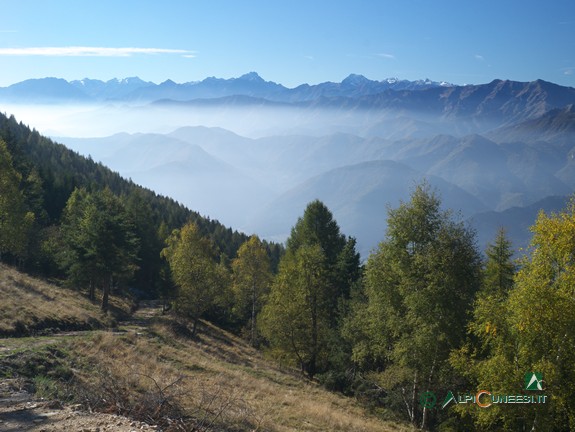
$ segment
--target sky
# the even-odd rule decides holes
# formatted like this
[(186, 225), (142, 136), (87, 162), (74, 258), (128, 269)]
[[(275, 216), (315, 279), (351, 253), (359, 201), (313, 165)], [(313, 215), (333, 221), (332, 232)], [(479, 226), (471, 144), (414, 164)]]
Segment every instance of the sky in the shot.
[(575, 0), (393, 0), (291, 0), (287, 1), (233, 0), (0, 0), (0, 87), (33, 78), (56, 77), (70, 80), (88, 78), (104, 80), (137, 76), (145, 80), (160, 83), (168, 79), (181, 83), (201, 80), (207, 77), (233, 78), (255, 70), (266, 80), (293, 87), (303, 83), (338, 82), (353, 72), (377, 81), (392, 77), (413, 80), (426, 78), (458, 84), (478, 84), (500, 79), (527, 81), (542, 79), (575, 88)]

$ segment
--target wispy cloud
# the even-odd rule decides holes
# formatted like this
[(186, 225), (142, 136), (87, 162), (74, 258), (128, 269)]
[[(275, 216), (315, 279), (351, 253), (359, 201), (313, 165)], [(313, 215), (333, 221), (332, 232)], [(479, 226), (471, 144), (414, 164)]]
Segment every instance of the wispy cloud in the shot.
[(315, 58), (311, 55), (305, 55), (304, 58), (308, 60), (313, 61), (314, 59)]
[(379, 57), (387, 59), (395, 60), (396, 58), (393, 54), (385, 53), (377, 53), (379, 54), (375, 54)]
[(36, 56), (59, 57), (127, 57), (135, 55), (177, 54), (188, 57), (194, 57), (196, 52), (187, 50), (156, 48), (144, 48), (126, 47), (122, 48), (104, 47), (89, 47), (72, 46), (68, 47), (37, 47), (15, 48), (0, 48), (0, 56)]
[(485, 61), (485, 60), (484, 56), (477, 54), (475, 54), (474, 57), (476, 60), (481, 61)]

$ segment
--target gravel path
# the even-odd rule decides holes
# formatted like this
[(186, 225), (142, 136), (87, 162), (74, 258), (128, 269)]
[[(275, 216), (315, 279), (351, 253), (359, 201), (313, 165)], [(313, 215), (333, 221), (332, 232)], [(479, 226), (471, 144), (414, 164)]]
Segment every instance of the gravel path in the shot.
[[(18, 431), (41, 432), (103, 432), (107, 431), (122, 432), (153, 431), (161, 431), (157, 427), (112, 414), (82, 412), (81, 406), (62, 406), (58, 401), (48, 401), (35, 399), (34, 395), (28, 391), (22, 380), (14, 379), (0, 379), (0, 432), (14, 432)], [(134, 318), (137, 320), (134, 324), (144, 325), (148, 319), (160, 311), (156, 308), (151, 307), (140, 309)], [(56, 335), (50, 337), (42, 338), (35, 343), (39, 344), (51, 342)], [(11, 349), (0, 345), (0, 351), (4, 354)]]

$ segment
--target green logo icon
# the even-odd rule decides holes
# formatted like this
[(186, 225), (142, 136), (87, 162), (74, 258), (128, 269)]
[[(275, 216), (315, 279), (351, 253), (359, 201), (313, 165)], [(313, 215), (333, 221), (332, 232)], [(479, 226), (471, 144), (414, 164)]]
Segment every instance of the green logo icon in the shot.
[(458, 403), (457, 402), (452, 392), (453, 391), (449, 391), (445, 398), (443, 403), (442, 405), (442, 409), (444, 409), (447, 405), (453, 401), (456, 403)]
[(429, 409), (434, 407), (436, 403), (436, 396), (434, 392), (429, 391), (421, 394), (419, 399), (420, 403), (420, 404), (423, 408), (427, 408)]
[(525, 390), (536, 391), (543, 390), (543, 385), (542, 387), (543, 379), (543, 374), (538, 372), (527, 372), (524, 377), (525, 386)]

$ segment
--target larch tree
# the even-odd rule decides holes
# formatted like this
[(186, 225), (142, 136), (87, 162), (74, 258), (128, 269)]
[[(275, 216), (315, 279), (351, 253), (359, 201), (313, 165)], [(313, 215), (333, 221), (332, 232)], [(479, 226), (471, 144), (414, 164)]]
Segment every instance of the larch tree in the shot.
[(192, 321), (192, 335), (196, 334), (199, 321), (202, 317), (218, 300), (226, 284), (227, 270), (216, 262), (216, 253), (210, 240), (200, 235), (198, 227), (195, 223), (190, 222), (179, 230), (175, 230), (168, 239), (166, 248), (162, 249), (162, 254), (168, 261), (173, 279), (177, 289), (175, 303), (175, 310), (178, 315)]
[[(467, 343), (450, 354), (450, 362), (460, 375), (467, 379), (471, 389), (485, 389), (502, 394), (506, 392), (516, 392), (520, 389), (514, 364), (516, 354), (515, 345), (515, 336), (509, 323), (509, 295), (514, 286), (514, 280), (516, 273), (516, 266), (513, 261), (513, 251), (511, 243), (506, 236), (504, 229), (500, 229), (493, 243), (489, 244), (486, 250), (487, 259), (483, 272), (482, 285), (474, 303), (473, 317), (468, 325), (469, 339)], [(452, 406), (461, 416), (471, 416), (480, 428), (514, 430), (522, 428), (517, 422), (518, 417), (530, 416), (528, 412), (519, 406), (510, 411), (507, 407), (499, 404), (484, 410), (471, 409), (467, 405)], [(506, 421), (501, 423), (502, 413), (505, 413)]]
[(342, 312), (340, 306), (342, 302), (349, 298), (351, 286), (359, 277), (359, 255), (355, 250), (355, 240), (344, 236), (328, 208), (321, 202), (317, 200), (310, 203), (293, 228), (287, 242), (286, 253), (280, 262), (279, 271), (271, 290), (269, 300), (262, 312), (261, 328), (262, 332), (278, 355), (283, 355), (299, 364), (303, 371), (310, 377), (327, 370), (330, 362), (329, 342), (337, 341)]
[(76, 283), (89, 285), (89, 297), (94, 301), (96, 287), (100, 287), (102, 291), (102, 300), (101, 307), (103, 311), (107, 311), (109, 306), (109, 297), (113, 286), (120, 281), (130, 279), (138, 267), (137, 258), (139, 246), (139, 240), (135, 233), (135, 228), (121, 200), (108, 189), (91, 193), (81, 189), (76, 189), (70, 197), (64, 212), (62, 228), (66, 246), (62, 261), (72, 281)]
[(267, 303), (262, 310), (260, 321), (261, 332), (268, 339), (276, 356), (298, 364), (302, 372), (313, 378), (321, 364), (326, 362), (328, 334), (330, 329), (329, 293), (325, 268), (325, 256), (318, 245), (300, 247), (294, 252), (289, 252), (280, 263), (280, 269), (274, 283)]
[(360, 277), (360, 258), (355, 248), (355, 238), (347, 238), (341, 233), (340, 228), (332, 213), (323, 202), (316, 200), (308, 204), (302, 217), (300, 217), (291, 231), (290, 236), (287, 240), (287, 253), (294, 252), (304, 246), (319, 246), (324, 256), (326, 279), (330, 291), (329, 300), (331, 311), (332, 326), (337, 325), (338, 317), (338, 305), (340, 300), (349, 298), (351, 287)]
[(532, 229), (533, 235), (530, 245), (530, 253), (521, 263), (521, 267), (515, 280), (515, 288), (510, 292), (508, 306), (509, 320), (512, 331), (517, 335), (515, 341), (517, 376), (520, 382), (524, 373), (531, 371), (542, 372), (545, 382), (546, 391), (550, 396), (552, 402), (531, 415), (532, 423), (526, 426), (536, 430), (543, 430), (551, 425), (556, 430), (575, 430), (575, 324), (575, 198), (572, 198), (566, 209), (558, 213), (549, 215), (541, 211)]
[[(452, 363), (461, 371), (467, 371), (467, 375), (478, 388), (488, 388), (495, 394), (518, 394), (525, 388), (524, 377), (535, 372), (542, 374), (544, 382), (544, 394), (548, 399), (546, 403), (525, 405), (497, 405), (485, 410), (469, 410), (477, 426), (483, 429), (554, 431), (573, 430), (575, 426), (575, 340), (575, 201), (573, 197), (567, 208), (559, 213), (547, 215), (542, 210), (531, 230), (533, 235), (527, 254), (520, 260), (513, 286), (499, 285), (497, 281), (509, 278), (487, 277), (486, 281), (491, 281), (492, 286), (485, 296), (479, 296), (470, 328), (479, 345), (475, 350), (471, 347), (452, 354)], [(509, 261), (505, 267), (504, 273), (509, 276)]]
[(266, 248), (257, 236), (253, 235), (250, 239), (241, 245), (238, 251), (237, 257), (232, 261), (233, 279), (233, 289), (235, 300), (235, 305), (236, 313), (245, 321), (249, 321), (250, 343), (254, 346), (258, 346), (257, 323), (257, 316), (260, 312), (269, 292), (271, 283), (273, 279), (269, 257)]
[(9, 253), (19, 259), (23, 259), (27, 248), (29, 234), (35, 218), (33, 213), (26, 210), (25, 202), (23, 194), (20, 188), (20, 184), (22, 177), (14, 167), (12, 162), (12, 158), (4, 141), (0, 139), (0, 257), (5, 253)]
[[(493, 243), (488, 245), (486, 252), (487, 259), (483, 273), (482, 285), (474, 304), (473, 319), (469, 325), (469, 329), (481, 342), (482, 347), (478, 348), (485, 356), (489, 356), (495, 341), (499, 342), (507, 330), (506, 316), (506, 310), (509, 293), (514, 285), (514, 279), (516, 271), (516, 266), (512, 260), (513, 252), (510, 241), (506, 238), (505, 229), (500, 229)], [(480, 352), (476, 354), (481, 356)]]

